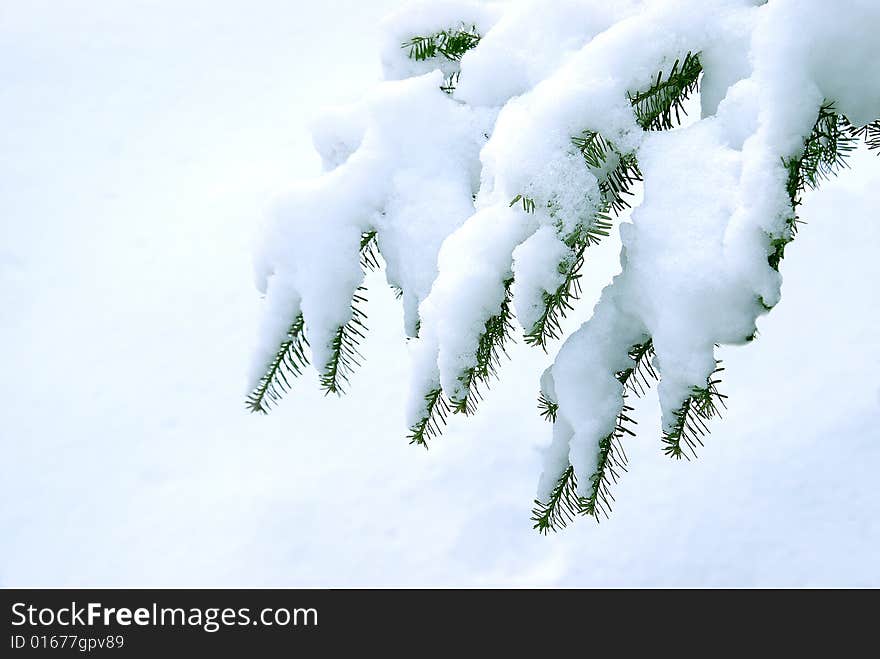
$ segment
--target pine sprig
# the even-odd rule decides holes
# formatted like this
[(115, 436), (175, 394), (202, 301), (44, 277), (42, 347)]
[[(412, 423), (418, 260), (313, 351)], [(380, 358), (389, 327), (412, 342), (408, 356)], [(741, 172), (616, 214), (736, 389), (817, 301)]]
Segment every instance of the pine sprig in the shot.
[(709, 432), (707, 421), (721, 415), (721, 410), (726, 407), (725, 400), (727, 396), (717, 390), (721, 381), (717, 376), (723, 369), (718, 361), (714, 372), (710, 375), (705, 386), (692, 388), (691, 394), (674, 414), (675, 419), (671, 427), (663, 433), (664, 454), (675, 459), (697, 457), (697, 445), (703, 446), (702, 440)]
[(834, 104), (827, 102), (820, 107), (816, 122), (808, 137), (804, 141), (804, 151), (798, 159), (789, 159), (785, 161), (789, 174), (786, 188), (794, 206), (800, 202), (800, 196), (807, 189), (816, 189), (824, 181), (835, 175), (842, 169), (848, 166), (846, 159), (856, 147), (857, 137), (848, 130), (849, 122), (835, 111)]
[(309, 358), (306, 354), (305, 349), (309, 344), (305, 336), (303, 314), (299, 313), (290, 327), (284, 340), (256, 386), (246, 399), (246, 407), (252, 412), (268, 413), (290, 389), (292, 380), (300, 375), (302, 371), (309, 363)]
[(539, 414), (546, 420), (550, 422), (555, 423), (558, 411), (558, 403), (552, 400), (543, 393), (540, 393), (538, 401), (538, 406)]
[[(539, 533), (547, 534), (551, 530), (555, 532), (566, 526), (578, 516), (592, 516), (599, 522), (600, 515), (609, 516), (614, 499), (611, 488), (627, 469), (628, 460), (621, 441), (627, 435), (635, 436), (632, 428), (637, 422), (629, 415), (634, 409), (625, 403), (628, 392), (639, 397), (657, 376), (650, 362), (653, 355), (653, 342), (649, 339), (643, 343), (633, 345), (628, 354), (633, 363), (632, 367), (619, 372), (615, 376), (624, 386), (624, 400), (616, 419), (613, 431), (599, 441), (596, 470), (590, 477), (591, 485), (589, 495), (585, 497), (577, 495), (577, 482), (573, 467), (569, 465), (562, 473), (546, 502), (536, 500), (531, 519)], [(555, 421), (559, 405), (542, 395), (539, 399), (539, 408), (546, 409), (542, 414), (546, 419)]]
[[(408, 49), (408, 57), (416, 61), (425, 61), (433, 59), (439, 56), (450, 62), (459, 63), (466, 52), (476, 46), (481, 41), (481, 36), (474, 25), (468, 27), (462, 23), (461, 28), (445, 30), (426, 36), (416, 36), (405, 42), (400, 47)], [(446, 75), (443, 83), (439, 89), (450, 94), (455, 90), (460, 78), (460, 69)]]
[[(291, 381), (300, 375), (310, 361), (304, 349), (309, 345), (305, 333), (304, 314), (299, 313), (256, 386), (246, 399), (246, 407), (252, 412), (267, 414), (291, 388)], [(331, 357), (319, 377), (321, 387), (327, 393), (344, 393), (344, 386), (355, 366), (359, 366), (363, 356), (357, 350), (366, 330), (364, 323), (366, 316), (358, 305), (366, 302), (364, 287), (359, 287), (352, 300), (352, 319), (338, 328), (331, 342)], [(366, 271), (380, 268), (377, 232), (373, 230), (362, 234), (360, 245), (361, 268)]]
[(461, 397), (449, 400), (454, 413), (473, 414), (477, 405), (482, 398), (482, 388), (488, 385), (492, 377), (496, 377), (502, 355), (506, 355), (505, 344), (512, 339), (514, 332), (511, 289), (513, 281), (512, 277), (504, 281), (505, 290), (504, 297), (498, 313), (487, 320), (479, 338), (474, 358), (474, 364), (465, 370), (459, 378), (464, 393)]
[(465, 53), (476, 46), (482, 38), (474, 24), (468, 28), (463, 25), (459, 28), (443, 30), (433, 34), (424, 36), (416, 36), (401, 44), (401, 48), (408, 48), (408, 57), (416, 61), (426, 61), (434, 58), (439, 55), (452, 62), (460, 62)]
[(512, 338), (513, 329), (511, 299), (511, 287), (514, 279), (510, 278), (505, 281), (505, 296), (498, 314), (488, 319), (478, 340), (474, 365), (466, 370), (459, 378), (465, 392), (463, 396), (454, 400), (447, 398), (438, 384), (425, 394), (425, 411), (419, 421), (410, 428), (408, 436), (410, 443), (427, 447), (427, 441), (441, 435), (450, 413), (463, 413), (467, 415), (474, 413), (478, 403), (482, 398), (481, 388), (487, 385), (492, 376), (496, 374), (502, 355), (506, 355), (505, 343)]
[(338, 328), (330, 343), (331, 355), (319, 378), (320, 384), (326, 395), (331, 393), (342, 395), (355, 368), (361, 365), (364, 356), (358, 350), (360, 343), (364, 340), (367, 329), (365, 324), (366, 315), (359, 306), (366, 303), (365, 288), (361, 285), (352, 297), (351, 308), (351, 317), (349, 321)]
[(642, 343), (633, 345), (628, 354), (633, 363), (632, 367), (616, 373), (617, 378), (624, 386), (626, 391), (641, 398), (659, 377), (651, 362), (654, 355), (653, 339), (649, 339)]
[(602, 238), (608, 236), (612, 227), (611, 218), (601, 213), (595, 217), (591, 225), (579, 227), (564, 240), (570, 249), (569, 255), (557, 266), (564, 279), (553, 293), (543, 292), (544, 307), (541, 314), (532, 327), (523, 337), (528, 345), (539, 346), (546, 350), (547, 342), (562, 336), (561, 322), (573, 308), (573, 302), (579, 299), (581, 291), (580, 284), (580, 271), (583, 265), (585, 252), (588, 247), (598, 244)]
[(860, 133), (858, 129), (853, 130), (847, 119), (836, 112), (833, 103), (827, 102), (820, 107), (817, 119), (811, 132), (804, 141), (803, 153), (797, 158), (783, 158), (783, 163), (788, 172), (786, 188), (792, 207), (792, 215), (787, 219), (785, 228), (782, 233), (770, 237), (771, 252), (767, 259), (771, 266), (778, 271), (780, 262), (784, 257), (786, 246), (795, 239), (800, 222), (798, 215), (798, 209), (802, 202), (802, 195), (808, 189), (815, 189), (825, 180), (835, 175), (842, 169), (848, 166), (846, 160), (850, 153), (856, 148)]
[(626, 394), (624, 394), (624, 402), (617, 417), (614, 430), (599, 442), (599, 448), (596, 472), (590, 477), (591, 487), (590, 495), (585, 501), (584, 514), (592, 516), (599, 522), (599, 513), (609, 518), (614, 498), (610, 487), (618, 483), (621, 473), (627, 471), (628, 460), (621, 441), (626, 435), (635, 436), (635, 432), (630, 428), (637, 423), (629, 415), (633, 408), (625, 404)]
[(698, 54), (688, 53), (683, 61), (677, 59), (665, 79), (662, 71), (658, 73), (657, 79), (647, 91), (635, 93), (628, 93), (628, 97), (633, 106), (637, 120), (644, 130), (668, 130), (681, 123), (682, 114), (686, 115), (683, 102), (693, 93), (699, 90), (699, 77), (702, 71), (702, 66)]
[(581, 136), (572, 138), (572, 143), (581, 153), (587, 163), (597, 175), (600, 192), (608, 210), (618, 214), (631, 207), (626, 197), (632, 195), (632, 185), (643, 180), (634, 154), (620, 154), (616, 148), (597, 131), (584, 131)]
[(586, 515), (587, 498), (577, 495), (577, 480), (573, 468), (570, 464), (563, 472), (551, 492), (546, 503), (535, 500), (535, 507), (532, 512), (533, 527), (541, 533), (546, 534), (550, 531), (556, 532), (575, 520), (577, 516)]
[(425, 412), (421, 419), (414, 425), (410, 429), (408, 437), (410, 444), (416, 444), (428, 448), (428, 441), (441, 435), (451, 409), (449, 402), (438, 385), (425, 395)]

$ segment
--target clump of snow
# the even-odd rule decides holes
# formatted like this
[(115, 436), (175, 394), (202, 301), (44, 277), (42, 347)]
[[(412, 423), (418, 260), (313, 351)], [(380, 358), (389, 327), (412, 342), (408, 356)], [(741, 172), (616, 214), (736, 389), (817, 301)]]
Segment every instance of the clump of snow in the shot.
[(550, 10), (544, 0), (529, 0), (511, 4), (481, 41), (480, 47), (468, 52), (461, 63), (465, 72), (456, 91), (456, 97), (472, 105), (502, 106), (512, 98), (528, 91), (559, 68), (560, 64), (577, 52), (595, 36), (623, 17), (631, 14), (639, 8), (640, 3), (633, 1), (609, 2), (601, 0), (556, 0)]
[(546, 225), (540, 228), (531, 236), (513, 250), (513, 271), (514, 275), (513, 296), (516, 315), (523, 327), (530, 328), (538, 321), (543, 309), (543, 293), (554, 293), (564, 281), (564, 275), (559, 271), (559, 267), (570, 255), (570, 249), (559, 237), (557, 231)]

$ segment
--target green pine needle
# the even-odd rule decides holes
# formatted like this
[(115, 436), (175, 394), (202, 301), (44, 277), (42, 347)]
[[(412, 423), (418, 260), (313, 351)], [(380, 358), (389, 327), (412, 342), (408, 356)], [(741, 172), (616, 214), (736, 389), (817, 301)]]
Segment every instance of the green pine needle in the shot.
[(534, 198), (526, 197), (518, 193), (512, 200), (509, 205), (509, 207), (513, 207), (515, 205), (519, 202), (521, 202), (523, 210), (528, 213), (533, 213), (536, 209)]
[(292, 380), (300, 375), (302, 371), (309, 363), (309, 358), (305, 352), (308, 342), (304, 333), (304, 323), (303, 314), (299, 313), (287, 332), (286, 337), (254, 389), (246, 399), (246, 407), (252, 412), (268, 413), (290, 389)]
[(379, 270), (381, 266), (379, 258), (380, 254), (378, 246), (378, 233), (374, 230), (362, 233), (360, 245), (360, 251), (361, 267), (364, 272), (375, 271)]

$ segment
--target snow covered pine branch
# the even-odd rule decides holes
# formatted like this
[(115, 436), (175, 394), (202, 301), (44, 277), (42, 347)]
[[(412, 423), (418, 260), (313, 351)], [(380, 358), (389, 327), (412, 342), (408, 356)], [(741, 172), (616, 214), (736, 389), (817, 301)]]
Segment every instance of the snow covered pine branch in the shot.
[[(365, 333), (363, 274), (384, 260), (387, 279), (403, 301), (406, 330), (415, 345), (409, 440), (423, 446), (439, 434), (449, 413), (473, 413), (511, 338), (522, 329), (526, 343), (542, 348), (562, 336), (561, 319), (578, 299), (580, 267), (612, 229), (637, 183), (644, 186), (644, 201), (621, 227), (621, 271), (602, 293), (590, 319), (566, 339), (540, 384), (539, 410), (554, 425), (532, 521), (540, 532), (559, 529), (578, 515), (608, 515), (612, 485), (627, 465), (622, 443), (634, 431), (627, 396), (641, 395), (659, 380), (663, 451), (673, 458), (693, 456), (724, 402), (715, 352), (719, 345), (754, 341), (757, 319), (780, 302), (780, 263), (797, 233), (802, 193), (838, 171), (859, 141), (880, 150), (880, 4), (873, 0), (648, 0), (640, 1), (572, 0), (493, 3), (447, 0), (416, 5), (388, 19), (383, 57), (385, 79), (359, 103), (326, 113), (313, 129), (325, 174), (296, 185), (275, 205), (257, 261), (258, 283), (267, 300), (249, 409), (267, 413), (310, 362), (316, 364), (324, 390), (341, 394), (361, 357), (358, 346)], [(700, 89), (701, 118), (679, 129), (684, 101)]]

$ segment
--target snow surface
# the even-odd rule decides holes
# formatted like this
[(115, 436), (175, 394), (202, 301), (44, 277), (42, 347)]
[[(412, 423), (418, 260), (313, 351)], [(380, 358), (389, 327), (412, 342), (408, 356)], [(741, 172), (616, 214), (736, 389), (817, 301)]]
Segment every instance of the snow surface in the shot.
[[(880, 391), (874, 377), (880, 362), (877, 244), (880, 239), (871, 191), (880, 186), (880, 158), (859, 150), (849, 172), (808, 196), (800, 215), (809, 222), (786, 253), (782, 302), (759, 323), (760, 339), (746, 347), (721, 349), (730, 410), (714, 427), (698, 462), (674, 463), (661, 455), (659, 408), (650, 397), (638, 403), (639, 437), (626, 444), (632, 468), (615, 491), (615, 516), (598, 526), (585, 519), (556, 536), (541, 538), (529, 527), (529, 510), (551, 428), (534, 413), (538, 379), (553, 357), (519, 344), (474, 419), (456, 419), (428, 453), (407, 446), (405, 408), (410, 368), (401, 309), (379, 272), (368, 276), (370, 332), (362, 350), (368, 358), (345, 399), (323, 398), (310, 371), (269, 418), (246, 415), (241, 403), (260, 312), (250, 281), (252, 237), (266, 200), (298, 178), (343, 165), (369, 130), (349, 130), (345, 115), (308, 117), (323, 104), (357, 105), (380, 74), (375, 23), (399, 2), (326, 2), (307, 8), (266, 0), (260, 2), (18, 3), (0, 8), (0, 227), (0, 292), (6, 313), (0, 326), (0, 357), (8, 375), (2, 384), (0, 494), (0, 584), (27, 585), (880, 585), (880, 511), (875, 474), (880, 460)], [(582, 274), (586, 292), (568, 329), (584, 321), (619, 264), (616, 234), (592, 254)], [(524, 92), (559, 62), (539, 62), (492, 92), (497, 99)], [(541, 246), (519, 244), (539, 226), (499, 250), (538, 274)], [(721, 149), (710, 174), (722, 185), (735, 168), (734, 156)], [(695, 142), (718, 143), (720, 130), (710, 122), (689, 127)], [(669, 155), (660, 134), (642, 148), (646, 166)], [(713, 205), (706, 200), (705, 244), (718, 244)], [(748, 116), (750, 92), (728, 98), (734, 116)], [(525, 213), (485, 206), (499, 224)], [(574, 49), (602, 25), (565, 37)], [(744, 141), (756, 126), (726, 126)], [(461, 258), (444, 246), (439, 260)], [(311, 151), (310, 122), (321, 157)]]

